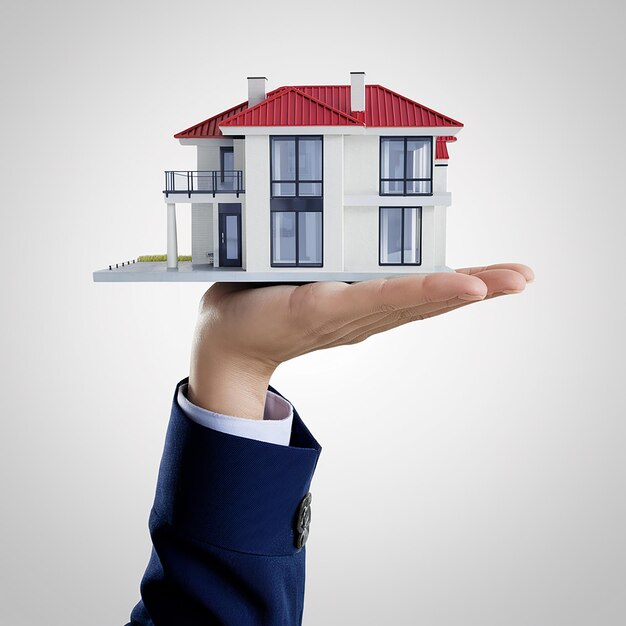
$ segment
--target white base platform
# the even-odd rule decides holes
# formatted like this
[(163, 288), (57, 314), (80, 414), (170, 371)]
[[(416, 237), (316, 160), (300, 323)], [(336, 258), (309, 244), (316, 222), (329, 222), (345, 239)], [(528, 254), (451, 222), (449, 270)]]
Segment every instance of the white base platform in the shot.
[(313, 268), (301, 268), (277, 269), (265, 272), (252, 272), (236, 268), (216, 268), (209, 266), (192, 266), (191, 262), (179, 262), (178, 270), (168, 270), (165, 262), (139, 262), (117, 268), (100, 270), (93, 273), (94, 282), (251, 282), (296, 283), (327, 281), (355, 282), (385, 277), (455, 271), (447, 267), (424, 268), (418, 265), (407, 272), (406, 267), (401, 271), (395, 271), (393, 266), (377, 272), (334, 272)]

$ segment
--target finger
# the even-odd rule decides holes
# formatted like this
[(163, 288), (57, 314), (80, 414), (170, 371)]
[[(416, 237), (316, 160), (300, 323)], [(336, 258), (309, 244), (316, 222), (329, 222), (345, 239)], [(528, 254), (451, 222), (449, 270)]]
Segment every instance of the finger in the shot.
[[(330, 325), (320, 326), (316, 329), (315, 336), (315, 343), (310, 346), (309, 352), (314, 350), (341, 344), (344, 337), (364, 332), (379, 325), (388, 323), (392, 319), (396, 320), (405, 319), (409, 317), (416, 319), (417, 311), (429, 312), (445, 308), (449, 306), (450, 300), (442, 303), (434, 303), (426, 305), (421, 305), (417, 307), (408, 307), (387, 312), (373, 313), (337, 326), (336, 324)], [(456, 302), (461, 300), (454, 299)]]
[(519, 293), (525, 289), (527, 282), (525, 277), (520, 273), (514, 270), (506, 268), (499, 269), (491, 268), (477, 272), (474, 276), (481, 279), (487, 285), (487, 295), (495, 293), (502, 293), (506, 294), (513, 293)]
[[(457, 299), (438, 307), (432, 307), (428, 310), (420, 309), (419, 311), (412, 314), (407, 310), (387, 314), (384, 319), (376, 323), (356, 329), (346, 334), (342, 337), (338, 337), (324, 345), (310, 350), (335, 347), (342, 345), (350, 345), (362, 342), (372, 335), (379, 334), (406, 324), (411, 322), (423, 320), (450, 312), (455, 310), (475, 303), (476, 302), (461, 301)], [(500, 293), (494, 293), (484, 298), (484, 300), (500, 297), (508, 294)]]
[(374, 314), (358, 320), (351, 324), (346, 325), (334, 332), (324, 336), (323, 343), (318, 342), (310, 351), (349, 343), (352, 338), (365, 334), (370, 335), (410, 322), (424, 319), (447, 312), (464, 305), (471, 304), (471, 301), (464, 301), (456, 298), (447, 301), (414, 307), (409, 307), (386, 313)]
[(502, 263), (500, 264), (495, 264), (487, 266), (463, 268), (457, 269), (456, 272), (471, 275), (475, 275), (485, 271), (497, 269), (506, 269), (514, 271), (525, 277), (527, 283), (534, 281), (535, 277), (533, 270), (529, 267), (523, 264), (515, 263)]
[(459, 298), (463, 300), (481, 300), (487, 293), (487, 287), (479, 277), (454, 273), (437, 273), (428, 275), (411, 275), (373, 280), (350, 284), (340, 283), (341, 287), (328, 290), (323, 287), (318, 289), (315, 314), (318, 318), (339, 323), (350, 322), (372, 314), (387, 312), (414, 306), (447, 301), (453, 298)]
[[(421, 303), (404, 307), (387, 307), (381, 312), (371, 313), (355, 319), (348, 319), (343, 323), (337, 322), (321, 324), (316, 327), (315, 335), (323, 338), (324, 344), (338, 340), (351, 333), (361, 332), (378, 324), (389, 322), (391, 318), (399, 320), (410, 320), (421, 319), (427, 315), (431, 316), (436, 312), (441, 310), (446, 311), (451, 302), (459, 302), (466, 301), (462, 298), (454, 297), (440, 302)], [(497, 292), (504, 294), (518, 293), (524, 289), (526, 283), (524, 277), (514, 271), (506, 269), (486, 270), (476, 276), (483, 281), (488, 296)]]
[(354, 338), (368, 336), (414, 321), (433, 315), (450, 310), (461, 304), (470, 304), (472, 303), (454, 298), (445, 302), (422, 305), (418, 307), (409, 307), (389, 312), (372, 315), (362, 318), (354, 323), (343, 327), (337, 331), (324, 337), (324, 344), (319, 343), (314, 349), (328, 348), (351, 343)]

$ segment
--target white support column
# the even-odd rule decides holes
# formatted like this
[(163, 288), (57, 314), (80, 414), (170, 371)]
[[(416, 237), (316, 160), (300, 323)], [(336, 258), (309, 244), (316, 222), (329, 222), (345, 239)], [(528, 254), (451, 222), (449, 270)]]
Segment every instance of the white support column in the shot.
[(175, 203), (167, 203), (167, 270), (178, 270), (178, 254), (177, 237), (176, 214)]

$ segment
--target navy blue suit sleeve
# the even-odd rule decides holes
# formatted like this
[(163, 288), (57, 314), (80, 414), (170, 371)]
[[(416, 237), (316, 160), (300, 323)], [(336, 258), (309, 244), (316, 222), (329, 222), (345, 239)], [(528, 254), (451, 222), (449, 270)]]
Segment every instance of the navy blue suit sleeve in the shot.
[(130, 624), (146, 626), (269, 625), (293, 626), (301, 623), (304, 597), (305, 548), (298, 548), (297, 514), (300, 503), (308, 491), (321, 449), (295, 410), (289, 446), (282, 446), (221, 433), (197, 424), (185, 416), (176, 401), (176, 389), (149, 525), (153, 548), (149, 563), (141, 583), (141, 600), (132, 612)]

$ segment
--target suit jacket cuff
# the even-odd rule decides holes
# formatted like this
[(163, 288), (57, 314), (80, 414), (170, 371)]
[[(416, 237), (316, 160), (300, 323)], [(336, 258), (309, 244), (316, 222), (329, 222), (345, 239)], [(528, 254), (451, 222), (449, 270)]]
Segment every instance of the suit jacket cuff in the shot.
[(186, 379), (178, 383), (173, 399), (171, 416), (161, 463), (154, 506), (154, 511), (160, 519), (190, 538), (224, 548), (252, 554), (285, 555), (297, 552), (297, 512), (301, 501), (308, 491), (321, 449), (294, 409), (291, 437), (289, 447), (245, 438), (209, 429), (189, 419), (180, 408), (176, 399), (179, 385), (187, 383)]

